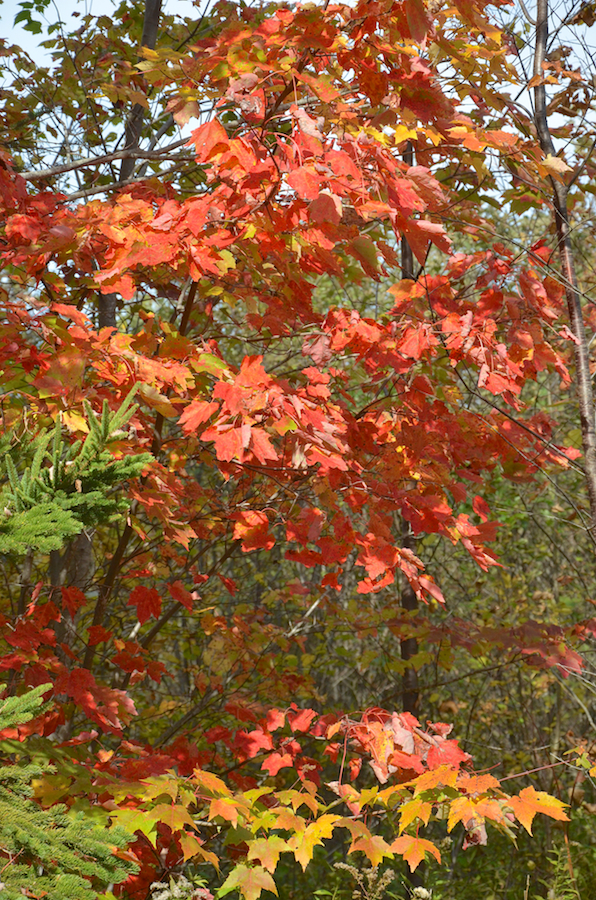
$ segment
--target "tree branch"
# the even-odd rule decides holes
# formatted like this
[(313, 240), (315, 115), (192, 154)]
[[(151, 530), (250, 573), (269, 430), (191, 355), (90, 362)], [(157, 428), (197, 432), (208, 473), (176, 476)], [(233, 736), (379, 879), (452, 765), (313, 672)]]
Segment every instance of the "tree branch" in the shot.
[(188, 143), (188, 139), (184, 138), (159, 150), (140, 150), (136, 148), (125, 149), (101, 156), (78, 160), (74, 160), (69, 163), (56, 166), (37, 171), (28, 171), (20, 174), (25, 181), (33, 182), (80, 169), (101, 165), (116, 160), (124, 160), (128, 158), (137, 159), (165, 159), (171, 151), (183, 145)]
[[(83, 198), (85, 199), (91, 196), (114, 190), (121, 189), (134, 184), (138, 184), (147, 180), (148, 176), (145, 174), (140, 174), (139, 176), (130, 178), (125, 181), (113, 181), (104, 185), (96, 185), (87, 189), (82, 189), (73, 193), (66, 195), (66, 201), (72, 201)], [(174, 174), (185, 166), (189, 162), (194, 161), (186, 158), (183, 161), (159, 173), (159, 177), (164, 181), (170, 176)], [(141, 167), (141, 173), (143, 168)]]

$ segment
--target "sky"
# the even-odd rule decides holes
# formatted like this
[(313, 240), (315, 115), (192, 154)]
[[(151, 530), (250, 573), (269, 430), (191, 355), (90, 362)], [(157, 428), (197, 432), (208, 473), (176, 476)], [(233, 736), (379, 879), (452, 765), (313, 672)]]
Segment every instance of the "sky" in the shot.
[[(4, 0), (0, 6), (0, 32), (7, 40), (20, 46), (35, 59), (39, 62), (46, 51), (38, 47), (39, 41), (44, 39), (42, 35), (33, 35), (29, 32), (25, 31), (21, 24), (13, 25), (14, 18), (21, 9), (20, 3), (15, 0)], [(72, 13), (77, 11), (83, 14), (93, 11), (93, 6), (99, 7), (105, 4), (105, 0), (101, 0), (101, 4), (93, 0), (59, 0), (59, 3), (51, 2), (45, 17), (48, 23), (57, 20), (58, 15), (67, 25), (75, 21), (72, 17)], [(42, 21), (44, 17), (38, 14), (34, 14), (34, 18)]]
[[(26, 51), (36, 62), (41, 63), (45, 54), (49, 56), (49, 52), (39, 47), (39, 42), (44, 39), (44, 35), (33, 35), (29, 32), (25, 31), (21, 24), (14, 26), (14, 18), (21, 9), (21, 4), (16, 0), (0, 0), (0, 34), (12, 43), (16, 44)], [(96, 15), (109, 13), (109, 8), (113, 5), (111, 0), (52, 0), (46, 12), (45, 17), (47, 24), (57, 21), (58, 17), (68, 26), (72, 25), (77, 21), (71, 14), (76, 11), (82, 15), (91, 13)], [(163, 0), (163, 10), (170, 14), (191, 15), (195, 7), (190, 0)], [(39, 14), (34, 14), (33, 18), (41, 21), (45, 18)]]

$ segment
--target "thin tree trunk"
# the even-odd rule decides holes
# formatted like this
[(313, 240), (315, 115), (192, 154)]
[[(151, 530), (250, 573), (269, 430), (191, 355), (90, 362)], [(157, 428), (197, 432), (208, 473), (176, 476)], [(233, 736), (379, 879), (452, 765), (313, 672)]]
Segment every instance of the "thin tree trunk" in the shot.
[[(585, 474), (590, 506), (590, 532), (592, 540), (596, 544), (596, 430), (594, 402), (589, 364), (589, 351), (570, 235), (568, 204), (568, 186), (558, 179), (551, 177), (553, 205), (559, 255), (571, 329), (575, 337), (575, 356), (577, 387), (581, 425)], [(557, 156), (548, 122), (545, 85), (541, 83), (534, 86), (535, 112), (535, 123), (541, 148), (545, 155)], [(549, 14), (548, 0), (536, 0), (536, 36), (533, 75), (542, 78), (548, 38)]]
[[(420, 697), (418, 673), (408, 662), (418, 653), (418, 641), (413, 636), (400, 640), (401, 659), (407, 664), (402, 679), (402, 709), (417, 717), (419, 711)], [(401, 237), (401, 266), (403, 279), (415, 280), (414, 261), (412, 250), (406, 238)], [(414, 591), (406, 578), (401, 593), (400, 605), (404, 611), (413, 612), (418, 609), (418, 600)], [(425, 868), (423, 863), (415, 872), (407, 871), (407, 878), (412, 888), (423, 887), (425, 879)], [(412, 535), (409, 523), (402, 519), (402, 548), (412, 549)], [(407, 148), (403, 154), (403, 160), (409, 166), (414, 165), (414, 152), (412, 144), (408, 141)]]
[[(146, 0), (143, 30), (140, 46), (154, 49), (157, 39), (162, 4), (162, 0)], [(138, 149), (145, 113), (145, 107), (139, 104), (135, 104), (126, 126), (124, 150)], [(120, 180), (124, 181), (131, 177), (134, 169), (135, 162), (134, 158), (126, 158), (121, 161)]]
[(98, 319), (98, 328), (100, 329), (105, 327), (116, 328), (116, 314), (118, 299), (118, 294), (113, 293), (107, 294), (100, 294), (98, 305), (99, 312)]
[[(104, 582), (100, 585), (99, 594), (94, 611), (92, 625), (102, 625), (108, 602), (117, 579), (127, 546), (134, 532), (130, 521), (133, 509), (137, 501), (133, 501), (128, 520), (124, 528), (115, 552), (111, 560)], [(197, 283), (193, 282), (184, 288), (180, 298), (179, 304), (186, 291), (186, 298), (179, 328), (179, 334), (184, 336), (188, 327), (197, 291)], [(161, 414), (157, 414), (153, 440), (151, 448), (151, 452), (156, 458), (161, 447), (164, 418)], [(96, 652), (96, 646), (88, 643), (83, 662), (83, 668), (91, 670)], [(141, 484), (145, 484), (147, 476), (143, 476)]]
[[(417, 671), (411, 666), (407, 666), (402, 677), (402, 708), (416, 716), (419, 708), (419, 687)], [(412, 250), (406, 238), (402, 237), (401, 242), (401, 258), (402, 278), (414, 280), (414, 262)], [(404, 579), (405, 583), (401, 593), (401, 608), (409, 612), (417, 610), (418, 602), (416, 595), (410, 584)], [(407, 664), (418, 652), (418, 643), (415, 638), (411, 637), (401, 640), (401, 658)], [(402, 547), (411, 549), (412, 538), (409, 524), (402, 519)], [(412, 166), (414, 162), (414, 153), (412, 145), (409, 141), (407, 148), (403, 155), (403, 160), (408, 166)]]
[[(402, 677), (402, 702), (403, 710), (417, 716), (419, 711), (420, 697), (418, 675), (414, 667), (408, 664)], [(401, 592), (401, 608), (409, 612), (418, 610), (418, 600), (415, 593), (410, 584), (406, 583)], [(418, 643), (415, 637), (409, 637), (401, 639), (401, 658), (407, 664), (418, 652)], [(402, 547), (411, 549), (411, 532), (407, 522), (403, 522)]]
[[(162, 4), (162, 0), (146, 0), (141, 46), (154, 49), (157, 39)], [(141, 104), (135, 104), (127, 121), (125, 131), (124, 150), (138, 149), (140, 140), (143, 122), (146, 110)], [(100, 329), (104, 327), (116, 328), (116, 314), (118, 299), (117, 293), (100, 294), (98, 325)], [(125, 182), (132, 176), (136, 160), (130, 156), (122, 160), (120, 172), (120, 182)]]

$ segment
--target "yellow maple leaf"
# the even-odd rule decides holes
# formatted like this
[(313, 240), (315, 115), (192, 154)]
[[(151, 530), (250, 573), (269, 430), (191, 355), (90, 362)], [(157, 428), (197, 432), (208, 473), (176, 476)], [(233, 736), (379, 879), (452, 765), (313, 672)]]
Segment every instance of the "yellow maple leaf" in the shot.
[(549, 154), (539, 163), (539, 168), (546, 170), (547, 175), (561, 175), (566, 172), (571, 171), (571, 167), (560, 157), (555, 157)]
[(384, 857), (392, 859), (393, 855), (390, 847), (380, 835), (370, 835), (367, 837), (360, 837), (354, 839), (347, 853), (359, 851), (365, 854), (373, 867), (377, 867), (382, 861)]
[(399, 829), (400, 833), (413, 821), (417, 818), (424, 822), (425, 826), (428, 823), (432, 809), (432, 803), (423, 800), (419, 797), (405, 803), (402, 807), (400, 813)]
[(261, 863), (263, 867), (271, 873), (275, 872), (281, 851), (289, 850), (287, 842), (277, 835), (271, 835), (266, 838), (260, 838), (250, 843), (247, 859), (252, 860), (258, 859)]
[(212, 773), (196, 768), (193, 773), (193, 781), (197, 782), (200, 786), (215, 795), (220, 794), (226, 796), (231, 796), (231, 793), (224, 781)]
[(407, 785), (414, 786), (414, 795), (417, 796), (424, 791), (432, 789), (439, 786), (450, 787), (455, 787), (458, 773), (455, 767), (447, 765), (441, 765), (430, 771), (426, 772), (407, 783)]
[(274, 881), (270, 873), (260, 866), (249, 867), (241, 862), (232, 870), (224, 883), (218, 891), (220, 897), (236, 889), (248, 900), (257, 900), (264, 889), (277, 895), (277, 889)]
[(342, 817), (330, 814), (326, 814), (308, 825), (304, 830), (293, 835), (288, 842), (288, 848), (293, 851), (296, 859), (301, 865), (304, 871), (312, 858), (314, 847), (318, 845), (322, 844), (322, 839), (331, 837), (335, 825)]

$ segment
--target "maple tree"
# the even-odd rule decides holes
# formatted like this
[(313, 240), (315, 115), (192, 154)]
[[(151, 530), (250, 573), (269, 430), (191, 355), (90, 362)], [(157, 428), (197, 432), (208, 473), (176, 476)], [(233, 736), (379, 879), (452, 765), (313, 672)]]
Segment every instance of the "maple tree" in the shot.
[[(425, 663), (450, 671), (455, 656), (477, 658), (491, 650), (533, 672), (580, 673), (595, 621), (448, 615), (429, 542), (458, 554), (466, 571), (486, 572), (499, 566), (490, 494), (566, 473), (587, 483), (588, 504), (579, 508), (586, 543), (594, 542), (593, 404), (587, 346), (593, 318), (576, 286), (568, 202), (593, 169), (578, 132), (575, 169), (556, 151), (545, 105), (545, 85), (570, 80), (557, 101), (580, 109), (586, 77), (545, 56), (547, 8), (541, 0), (531, 89), (537, 93), (535, 124), (502, 86), (523, 84), (514, 36), (501, 20), (507, 4), (468, 0), (246, 7), (223, 1), (200, 18), (176, 19), (150, 0), (115, 10), (114, 17), (84, 15), (74, 32), (52, 26), (46, 46), (54, 55), (51, 70), (33, 64), (19, 48), (3, 46), (7, 82), (0, 184), (3, 223), (2, 446), (5, 459), (0, 535), (4, 574), (0, 663), (9, 696), (52, 681), (52, 705), (41, 717), (3, 732), (12, 753), (38, 754), (55, 765), (35, 786), (43, 807), (60, 802), (128, 830), (131, 847), (116, 852), (138, 869), (119, 890), (124, 897), (146, 897), (169, 876), (220, 878), (219, 897), (236, 889), (248, 900), (278, 889), (274, 876), (289, 854), (305, 870), (323, 841), (340, 840), (372, 865), (401, 858), (413, 872), (425, 858), (440, 862), (439, 828), (462, 829), (466, 846), (484, 845), (487, 821), (506, 837), (532, 828), (536, 813), (567, 822), (562, 800), (530, 784), (509, 795), (495, 775), (476, 771), (444, 723), (422, 725), (418, 672)], [(519, 252), (485, 209), (500, 185), (499, 165), (512, 175), (501, 195), (515, 213), (534, 207), (557, 227), (554, 247), (544, 235)], [(581, 440), (561, 440), (556, 418), (534, 401), (542, 377), (554, 380), (561, 394), (580, 384)], [(340, 657), (365, 684), (338, 698), (325, 666)], [(23, 4), (22, 19), (34, 29), (36, 6)]]

